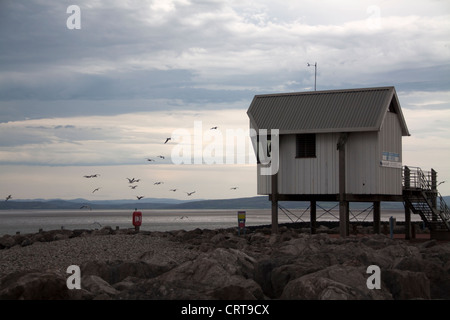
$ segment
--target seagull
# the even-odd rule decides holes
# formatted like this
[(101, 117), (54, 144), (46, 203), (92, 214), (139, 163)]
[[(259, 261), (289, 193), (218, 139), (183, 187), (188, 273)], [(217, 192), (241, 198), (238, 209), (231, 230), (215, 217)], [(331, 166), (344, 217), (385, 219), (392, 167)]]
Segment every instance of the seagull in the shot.
[(175, 192), (177, 189), (170, 189), (169, 191)]
[(165, 157), (161, 155), (157, 156), (162, 159), (165, 159)]
[(138, 182), (142, 179), (135, 179), (134, 182)]
[(214, 130), (218, 128), (217, 126), (213, 126), (215, 127), (211, 127), (210, 130)]
[(134, 189), (138, 186), (136, 185), (132, 186), (128, 186), (133, 189)]
[(235, 190), (239, 187), (231, 187), (230, 190)]
[(145, 197), (143, 196), (137, 196), (138, 201), (139, 200)]
[(196, 192), (194, 191), (192, 192), (186, 192), (188, 196), (190, 196), (194, 193)]
[(83, 177), (88, 178), (92, 178), (97, 177), (101, 174), (94, 174), (92, 175), (86, 175)]
[(166, 141), (163, 143), (165, 144), (170, 140), (172, 139), (170, 138), (166, 138)]
[(93, 193), (99, 190), (101, 188), (97, 188), (93, 190), (92, 193)]
[(8, 195), (6, 198), (5, 202), (9, 200), (10, 199), (12, 199), (12, 195)]
[(155, 160), (148, 158), (147, 157), (147, 161), (152, 162), (150, 161), (155, 161)]
[(131, 178), (125, 178), (128, 179), (129, 183), (131, 183), (135, 182), (135, 179), (134, 178), (130, 179)]
[(155, 182), (154, 185), (164, 184), (163, 183), (163, 182)]

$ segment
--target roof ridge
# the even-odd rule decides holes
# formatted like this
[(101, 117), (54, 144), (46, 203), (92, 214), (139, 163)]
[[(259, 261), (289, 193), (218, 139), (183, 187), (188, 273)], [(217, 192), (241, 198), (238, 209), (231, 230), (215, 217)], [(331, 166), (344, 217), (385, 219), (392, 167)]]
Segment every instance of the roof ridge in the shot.
[(364, 88), (342, 89), (325, 90), (315, 91), (307, 91), (293, 92), (279, 93), (263, 94), (257, 95), (254, 97), (267, 97), (288, 96), (311, 95), (335, 94), (338, 93), (352, 93), (371, 91), (381, 91), (390, 90), (394, 89), (394, 86), (386, 86), (384, 87), (370, 87)]

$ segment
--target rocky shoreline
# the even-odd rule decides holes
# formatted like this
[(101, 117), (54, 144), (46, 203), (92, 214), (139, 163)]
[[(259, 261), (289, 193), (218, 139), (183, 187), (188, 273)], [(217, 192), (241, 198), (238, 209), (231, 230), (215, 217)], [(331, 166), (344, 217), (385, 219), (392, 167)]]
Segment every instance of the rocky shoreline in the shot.
[[(120, 300), (180, 300), (224, 299), (241, 300), (298, 299), (331, 300), (341, 299), (358, 300), (450, 299), (450, 243), (432, 240), (412, 241), (393, 239), (385, 235), (359, 234), (342, 239), (334, 235), (333, 228), (322, 226), (318, 228), (318, 234), (310, 235), (306, 226), (298, 225), (280, 226), (279, 234), (272, 236), (268, 227), (251, 227), (242, 235), (238, 235), (235, 228), (226, 229), (159, 232), (136, 232), (131, 229), (116, 230), (109, 227), (98, 230), (55, 230), (26, 235), (8, 235), (0, 237), (0, 299), (9, 299)], [(68, 290), (66, 282), (69, 275), (66, 271), (69, 265), (79, 265), (81, 270), (81, 289)], [(368, 289), (367, 279), (372, 275), (366, 271), (370, 265), (377, 265), (381, 271), (381, 289)]]

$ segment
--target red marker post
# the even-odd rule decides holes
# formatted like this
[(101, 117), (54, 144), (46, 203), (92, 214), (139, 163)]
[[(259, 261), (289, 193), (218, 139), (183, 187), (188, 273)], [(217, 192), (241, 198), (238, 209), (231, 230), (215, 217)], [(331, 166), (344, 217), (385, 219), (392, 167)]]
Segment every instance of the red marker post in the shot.
[(138, 212), (136, 208), (132, 216), (132, 224), (134, 225), (136, 233), (137, 232), (139, 232), (139, 229), (142, 223), (142, 212), (139, 211)]

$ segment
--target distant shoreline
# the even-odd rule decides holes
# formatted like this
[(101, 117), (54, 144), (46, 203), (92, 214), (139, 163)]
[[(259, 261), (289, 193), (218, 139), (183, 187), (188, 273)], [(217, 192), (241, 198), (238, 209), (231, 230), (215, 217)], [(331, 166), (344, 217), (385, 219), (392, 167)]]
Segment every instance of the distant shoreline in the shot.
[[(139, 201), (130, 199), (120, 200), (98, 200), (76, 199), (71, 200), (55, 199), (44, 199), (16, 200), (0, 201), (0, 210), (23, 209), (79, 209), (83, 206), (87, 206), (93, 209), (128, 209), (137, 207), (141, 209), (240, 209), (244, 208), (251, 209), (270, 209), (271, 204), (267, 196), (255, 196), (253, 197), (247, 197), (224, 199), (213, 199), (207, 200), (203, 199), (195, 200), (184, 200), (165, 198), (145, 198)], [(307, 201), (291, 201), (289, 202), (279, 202), (283, 207), (305, 209), (311, 204)], [(403, 202), (381, 202), (381, 210), (398, 209), (403, 209)], [(371, 206), (370, 202), (363, 203), (359, 202), (353, 202), (349, 204), (351, 208), (366, 208)], [(316, 204), (328, 209), (333, 207), (338, 202), (319, 202)], [(450, 203), (450, 196), (446, 196), (445, 200)]]

